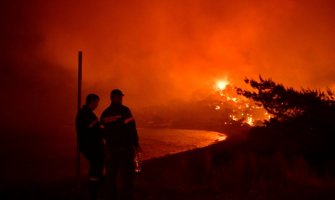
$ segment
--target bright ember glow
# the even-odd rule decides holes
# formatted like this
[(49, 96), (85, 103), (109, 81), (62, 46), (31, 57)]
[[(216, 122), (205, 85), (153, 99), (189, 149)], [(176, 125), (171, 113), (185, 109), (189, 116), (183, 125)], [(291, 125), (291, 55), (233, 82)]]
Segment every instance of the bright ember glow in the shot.
[(264, 120), (270, 120), (271, 116), (264, 108), (257, 105), (251, 100), (237, 94), (233, 86), (226, 80), (221, 80), (215, 83), (215, 92), (213, 98), (213, 102), (216, 102), (212, 106), (217, 112), (221, 112), (226, 115), (228, 120), (223, 123), (226, 125), (232, 125), (233, 121), (238, 122), (252, 126), (262, 125)]
[(246, 121), (246, 123), (250, 125), (251, 126), (255, 125), (253, 123), (253, 118), (252, 117), (248, 117)]
[(216, 88), (219, 90), (225, 90), (227, 86), (229, 83), (229, 81), (227, 80), (221, 80), (216, 83)]

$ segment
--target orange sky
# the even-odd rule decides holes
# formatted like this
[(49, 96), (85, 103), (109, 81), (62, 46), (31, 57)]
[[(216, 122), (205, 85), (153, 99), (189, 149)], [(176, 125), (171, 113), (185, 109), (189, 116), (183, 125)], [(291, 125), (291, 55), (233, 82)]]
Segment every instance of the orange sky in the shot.
[[(38, 110), (61, 102), (61, 109), (69, 108), (67, 104), (75, 105), (76, 63), (77, 50), (81, 49), (84, 53), (84, 84), (85, 92), (96, 92), (106, 99), (110, 90), (115, 87), (121, 87), (127, 95), (127, 101), (132, 107), (163, 103), (176, 98), (188, 99), (204, 88), (210, 88), (215, 80), (227, 77), (239, 86), (245, 77), (255, 77), (260, 74), (290, 86), (320, 88), (335, 86), (335, 28), (334, 17), (335, 3), (330, 0), (267, 0), (252, 1), (204, 0), (143, 0), (57, 1), (34, 0), (29, 2), (14, 0), (3, 4), (4, 12), (1, 13), (2, 66), (1, 73), (3, 91), (8, 92), (14, 103), (18, 104), (22, 95), (29, 98), (28, 106)], [(36, 105), (33, 100), (37, 98), (46, 105)]]
[[(165, 93), (171, 95), (176, 91), (192, 91), (213, 80), (226, 75), (239, 84), (244, 77), (261, 75), (295, 86), (321, 87), (333, 85), (335, 42), (334, 35), (335, 27), (332, 1), (294, 1), (290, 0), (264, 1), (253, 2), (245, 1), (240, 2), (211, 0), (155, 1), (99, 1), (99, 3), (83, 4), (76, 9), (74, 4), (65, 3), (62, 5), (49, 3), (45, 10), (46, 18), (41, 20), (41, 30), (44, 35), (45, 42), (41, 48), (53, 59), (57, 60), (62, 67), (71, 70), (75, 70), (74, 56), (76, 49), (81, 49), (85, 52), (86, 81), (98, 87), (106, 87), (106, 82), (110, 82), (110, 87), (119, 86), (134, 94), (142, 90), (151, 90), (144, 93), (160, 97)], [(163, 86), (167, 91), (161, 91)]]

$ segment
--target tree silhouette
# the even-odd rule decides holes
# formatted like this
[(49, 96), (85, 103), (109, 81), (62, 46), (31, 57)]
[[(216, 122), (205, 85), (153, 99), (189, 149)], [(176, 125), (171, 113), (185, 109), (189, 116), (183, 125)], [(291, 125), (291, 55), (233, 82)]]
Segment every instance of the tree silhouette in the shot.
[[(334, 92), (329, 89), (325, 91), (306, 89), (297, 90), (293, 88), (288, 88), (269, 79), (263, 79), (260, 75), (259, 80), (249, 79), (245, 79), (246, 83), (251, 86), (253, 90), (248, 90), (237, 88), (237, 93), (253, 100), (258, 104), (264, 107), (273, 117), (270, 121), (266, 122), (266, 126), (252, 129), (249, 140), (254, 148), (269, 151), (281, 151), (287, 154), (301, 154), (313, 168), (317, 169), (318, 173), (323, 173), (324, 169), (328, 163), (335, 162), (335, 147), (334, 143), (335, 139), (335, 123), (334, 119), (335, 113), (335, 97)], [(335, 169), (333, 171), (335, 176)]]
[(242, 95), (248, 98), (252, 99), (257, 103), (264, 107), (269, 113), (273, 115), (274, 119), (281, 121), (287, 121), (295, 119), (302, 117), (309, 118), (317, 116), (320, 117), (329, 114), (333, 114), (335, 102), (334, 101), (334, 93), (329, 89), (325, 92), (319, 90), (303, 89), (299, 91), (291, 87), (285, 87), (281, 84), (276, 83), (271, 79), (264, 79), (259, 75), (259, 81), (252, 79), (245, 79), (245, 82), (251, 86), (255, 90), (253, 91), (246, 90), (239, 88), (237, 90), (238, 94)]

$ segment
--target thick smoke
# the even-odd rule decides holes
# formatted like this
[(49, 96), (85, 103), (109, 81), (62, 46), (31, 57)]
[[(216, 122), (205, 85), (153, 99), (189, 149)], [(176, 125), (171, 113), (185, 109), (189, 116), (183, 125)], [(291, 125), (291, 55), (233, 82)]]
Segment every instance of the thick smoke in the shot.
[(56, 121), (60, 123), (71, 121), (75, 115), (77, 50), (82, 50), (84, 54), (84, 94), (95, 91), (103, 98), (102, 107), (108, 105), (108, 92), (117, 86), (125, 91), (127, 104), (133, 107), (149, 106), (155, 104), (163, 104), (174, 99), (189, 99), (202, 90), (209, 89), (215, 80), (227, 77), (234, 83), (241, 86), (244, 78), (262, 75), (291, 86), (321, 88), (333, 86), (335, 73), (335, 45), (334, 2), (325, 0), (321, 1), (285, 0), (260, 1), (182, 0), (152, 1), (148, 0), (80, 1), (49, 1), (34, 0), (30, 1), (12, 1), (2, 2), (1, 23), (1, 76), (3, 123), (14, 125), (18, 122), (35, 127), (42, 121), (46, 124)]

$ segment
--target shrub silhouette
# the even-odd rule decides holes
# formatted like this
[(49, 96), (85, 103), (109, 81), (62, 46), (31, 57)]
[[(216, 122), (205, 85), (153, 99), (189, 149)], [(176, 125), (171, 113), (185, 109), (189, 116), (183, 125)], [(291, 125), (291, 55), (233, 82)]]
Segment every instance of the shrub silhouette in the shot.
[(245, 82), (253, 88), (253, 90), (237, 89), (237, 93), (253, 100), (258, 104), (262, 106), (272, 115), (272, 120), (265, 122), (266, 127), (256, 128), (251, 131), (250, 140), (254, 142), (258, 149), (266, 151), (275, 151), (279, 150), (283, 151), (287, 154), (302, 154), (309, 163), (320, 171), (330, 162), (333, 162), (335, 155), (335, 147), (334, 143), (335, 135), (335, 123), (334, 119), (335, 113), (335, 97), (334, 92), (329, 89), (326, 91), (307, 89), (297, 90), (275, 82), (271, 79), (263, 79), (260, 75), (259, 80), (249, 79), (245, 79)]

